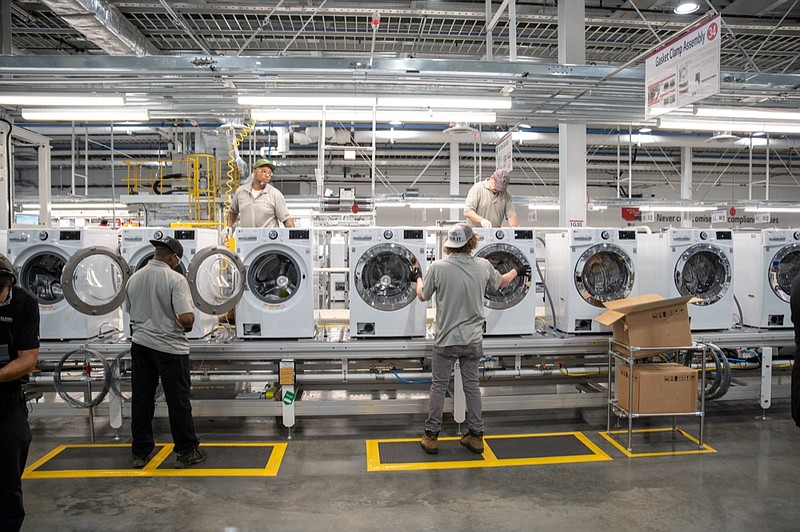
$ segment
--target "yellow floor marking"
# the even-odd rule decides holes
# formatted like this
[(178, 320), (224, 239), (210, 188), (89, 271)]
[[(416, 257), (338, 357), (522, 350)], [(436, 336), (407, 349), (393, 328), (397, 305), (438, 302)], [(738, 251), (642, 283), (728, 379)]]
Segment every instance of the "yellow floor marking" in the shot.
[[(671, 451), (649, 452), (640, 453), (628, 451), (626, 447), (611, 435), (623, 434), (627, 436), (627, 429), (609, 431), (605, 431), (598, 433), (604, 438), (625, 455), (630, 458), (637, 457), (647, 457), (670, 456), (717, 453), (717, 450), (704, 443), (702, 447), (693, 450)], [(636, 429), (632, 433), (668, 432), (672, 432), (672, 427), (660, 428)], [(675, 431), (683, 436), (688, 440), (698, 445), (700, 444), (699, 440), (682, 429), (678, 427)]]
[(187, 469), (159, 468), (173, 453), (174, 444), (158, 444), (163, 446), (143, 469), (126, 468), (122, 469), (61, 470), (41, 471), (36, 470), (65, 450), (70, 448), (130, 447), (130, 443), (112, 444), (74, 444), (60, 445), (26, 468), (22, 479), (81, 478), (118, 477), (162, 477), (237, 476), (260, 476), (265, 477), (277, 475), (287, 448), (287, 443), (264, 443), (250, 442), (248, 443), (203, 443), (200, 447), (271, 447), (272, 451), (265, 467), (261, 468), (202, 468), (202, 464)]

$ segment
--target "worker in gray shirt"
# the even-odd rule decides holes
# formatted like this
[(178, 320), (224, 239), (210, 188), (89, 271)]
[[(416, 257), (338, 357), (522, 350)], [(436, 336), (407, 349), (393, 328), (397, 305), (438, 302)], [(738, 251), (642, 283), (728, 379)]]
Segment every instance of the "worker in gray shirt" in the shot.
[(155, 255), (148, 264), (134, 273), (127, 283), (127, 309), (130, 315), (132, 334), (131, 354), (133, 363), (132, 380), (132, 447), (131, 466), (142, 469), (148, 462), (155, 447), (152, 424), (154, 414), (156, 389), (160, 377), (166, 399), (172, 436), (177, 457), (174, 467), (183, 469), (204, 461), (208, 454), (201, 448), (195, 432), (190, 399), (190, 350), (186, 332), (192, 329), (195, 319), (188, 282), (183, 275), (174, 270), (183, 256), (183, 248), (179, 240), (167, 236), (149, 242), (155, 246)]
[(253, 174), (253, 180), (249, 183), (238, 187), (233, 196), (226, 222), (225, 237), (230, 236), (234, 224), (238, 219), (241, 227), (279, 227), (281, 222), (285, 227), (295, 227), (294, 222), (289, 213), (283, 194), (269, 183), (277, 166), (268, 159), (258, 159), (254, 165)]
[(464, 210), (464, 216), (471, 227), (482, 227), (486, 228), (501, 227), (504, 220), (508, 219), (510, 227), (517, 227), (518, 220), (511, 195), (506, 190), (511, 177), (506, 170), (497, 170), (487, 179), (474, 184), (468, 193)]
[(441, 427), (445, 394), (455, 362), (459, 361), (466, 403), (468, 432), (461, 437), (461, 444), (474, 453), (483, 453), (483, 422), (481, 416), (481, 399), (478, 374), (483, 351), (482, 344), (484, 320), (484, 294), (487, 289), (496, 290), (507, 285), (519, 275), (530, 276), (531, 271), (529, 266), (500, 274), (488, 260), (471, 255), (478, 243), (478, 237), (467, 223), (459, 223), (450, 229), (444, 245), (445, 258), (434, 262), (429, 268), (423, 282), (418, 266), (414, 265), (410, 278), (416, 282), (416, 293), (420, 301), (428, 301), (435, 295), (436, 310), (435, 321), (436, 332), (431, 360), (432, 382), (430, 390), (429, 411), (420, 445), (426, 453), (433, 454), (438, 453), (438, 437)]

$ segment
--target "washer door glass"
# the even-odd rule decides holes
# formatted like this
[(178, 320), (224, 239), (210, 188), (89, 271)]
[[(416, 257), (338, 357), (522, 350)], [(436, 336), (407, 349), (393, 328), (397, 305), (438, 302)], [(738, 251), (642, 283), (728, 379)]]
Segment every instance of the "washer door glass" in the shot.
[(203, 312), (214, 315), (223, 314), (234, 308), (241, 298), (244, 291), (244, 267), (240, 258), (236, 254), (226, 247), (220, 246), (214, 246), (200, 250), (192, 259), (189, 265), (187, 276), (191, 293), (195, 306)]
[(98, 246), (80, 250), (71, 257), (64, 267), (61, 279), (64, 295), (70, 305), (81, 313), (89, 315), (101, 315), (110, 313), (120, 307), (126, 297), (125, 286), (130, 275), (130, 269), (127, 264), (115, 251), (108, 248)]
[(575, 271), (575, 286), (582, 298), (591, 305), (602, 308), (604, 302), (625, 298), (629, 296), (633, 287), (635, 276), (632, 260), (626, 252), (616, 245), (605, 243), (592, 246), (583, 252), (576, 264)]
[(305, 275), (295, 257), (284, 251), (271, 249), (256, 257), (250, 264), (247, 270), (247, 286), (250, 292), (263, 302), (276, 305), (286, 303), (300, 290), (300, 286), (304, 279)]
[(693, 303), (701, 306), (711, 304), (719, 300), (727, 293), (731, 279), (731, 268), (729, 260), (718, 247), (708, 244), (696, 244), (686, 249), (681, 255), (676, 264), (674, 275), (674, 283), (681, 295), (697, 297), (701, 300)]
[(769, 284), (776, 296), (788, 303), (790, 299), (790, 289), (792, 280), (800, 273), (800, 244), (791, 244), (781, 248), (776, 254), (771, 261), (768, 273)]
[(367, 250), (359, 259), (354, 272), (354, 281), (357, 292), (363, 301), (375, 309), (386, 311), (401, 309), (413, 302), (416, 297), (416, 286), (409, 278), (412, 267), (412, 260), (416, 257), (405, 247), (395, 243), (383, 243), (375, 246)]
[[(476, 256), (487, 259), (501, 275), (517, 267), (532, 266), (530, 262), (519, 249), (511, 245), (498, 243), (487, 246), (476, 252)], [(524, 299), (530, 288), (530, 284), (526, 282), (524, 278), (516, 277), (512, 282), (496, 291), (487, 290), (484, 295), (484, 304), (487, 308), (500, 310), (510, 308)]]
[(67, 260), (65, 256), (53, 251), (48, 251), (35, 254), (25, 261), (19, 271), (19, 284), (34, 295), (41, 305), (53, 305), (63, 300), (64, 296), (61, 281), (61, 276)]

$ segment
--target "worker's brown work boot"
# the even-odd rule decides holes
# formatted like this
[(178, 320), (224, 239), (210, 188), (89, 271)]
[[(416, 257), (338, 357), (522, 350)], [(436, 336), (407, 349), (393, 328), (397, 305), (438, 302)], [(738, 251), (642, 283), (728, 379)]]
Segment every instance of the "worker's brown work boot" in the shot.
[(483, 435), (481, 434), (474, 434), (470, 432), (461, 437), (460, 441), (461, 445), (462, 445), (472, 452), (477, 454), (481, 454), (484, 452)]
[(420, 446), (426, 453), (431, 454), (438, 454), (438, 436), (431, 436), (427, 433), (425, 433), (420, 441)]

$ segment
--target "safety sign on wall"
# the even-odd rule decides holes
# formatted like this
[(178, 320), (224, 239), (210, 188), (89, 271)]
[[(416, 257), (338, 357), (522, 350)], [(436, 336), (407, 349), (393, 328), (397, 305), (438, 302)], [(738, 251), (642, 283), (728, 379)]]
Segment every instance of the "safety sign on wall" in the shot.
[(496, 146), (496, 170), (505, 170), (509, 172), (513, 171), (513, 150), (512, 135), (510, 131), (499, 140)]
[(645, 79), (646, 94), (645, 105), (645, 119), (655, 117), (693, 103), (720, 91), (720, 15), (715, 15), (702, 25), (695, 26), (660, 46), (646, 58)]

